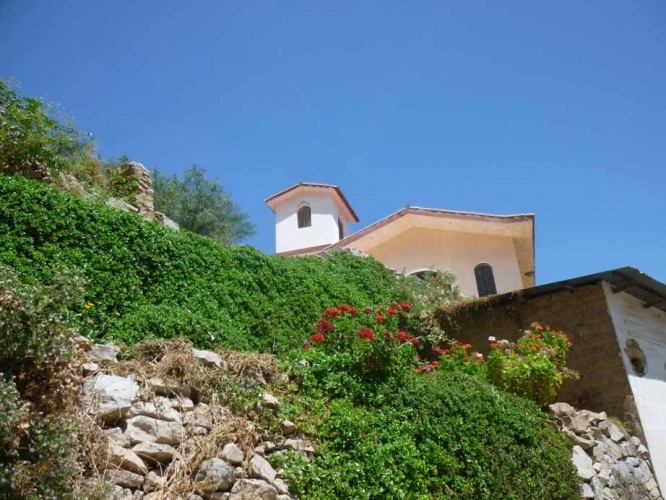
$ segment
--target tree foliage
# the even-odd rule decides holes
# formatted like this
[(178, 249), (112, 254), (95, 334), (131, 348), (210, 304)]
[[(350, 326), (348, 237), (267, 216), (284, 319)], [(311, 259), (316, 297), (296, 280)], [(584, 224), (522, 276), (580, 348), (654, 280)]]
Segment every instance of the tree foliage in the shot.
[(39, 99), (21, 96), (4, 81), (0, 79), (0, 172), (14, 173), (28, 166), (43, 165), (56, 172), (73, 171), (89, 165), (93, 158), (94, 144), (90, 136), (78, 131), (66, 120), (58, 119), (57, 107), (43, 103)]
[(205, 170), (194, 165), (187, 169), (182, 181), (176, 173), (171, 176), (165, 176), (158, 168), (152, 172), (155, 210), (162, 212), (177, 222), (184, 229), (207, 236), (220, 243), (229, 244), (237, 243), (254, 234), (254, 227), (248, 220), (247, 215), (241, 212), (239, 208), (228, 195), (217, 179), (206, 179)]

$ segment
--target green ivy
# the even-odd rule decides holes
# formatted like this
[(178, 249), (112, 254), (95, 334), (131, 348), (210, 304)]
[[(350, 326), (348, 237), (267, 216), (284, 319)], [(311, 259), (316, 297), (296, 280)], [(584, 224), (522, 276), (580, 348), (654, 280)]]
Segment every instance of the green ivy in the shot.
[(325, 258), (315, 257), (294, 258), (265, 255), (250, 246), (222, 246), (205, 237), (185, 231), (175, 232), (121, 211), (68, 195), (18, 176), (10, 177), (0, 175), (0, 263), (20, 272), (24, 281), (48, 281), (53, 279), (56, 264), (78, 271), (88, 284), (83, 302), (94, 306), (73, 311), (83, 332), (90, 337), (131, 344), (146, 338), (171, 338), (183, 336), (199, 347), (217, 347), (264, 352), (285, 353), (299, 346), (310, 333), (321, 311), (329, 305), (344, 302), (359, 304), (385, 303), (398, 295), (396, 280), (386, 268), (374, 259), (336, 253)]

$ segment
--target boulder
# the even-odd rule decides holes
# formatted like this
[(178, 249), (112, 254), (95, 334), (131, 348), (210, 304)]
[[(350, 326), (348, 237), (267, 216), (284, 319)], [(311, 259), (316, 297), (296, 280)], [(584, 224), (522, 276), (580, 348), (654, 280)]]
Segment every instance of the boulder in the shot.
[(563, 402), (558, 402), (553, 404), (549, 405), (549, 409), (550, 413), (553, 417), (560, 418), (573, 415), (575, 410), (572, 406), (567, 403)]
[(263, 481), (255, 479), (242, 479), (234, 483), (229, 500), (277, 500), (277, 490), (269, 484)]
[(154, 442), (164, 444), (176, 445), (180, 443), (185, 439), (185, 435), (183, 427), (179, 422), (172, 422), (160, 420), (145, 416), (137, 416), (127, 420), (127, 427), (124, 434), (131, 444), (135, 444), (141, 442)]
[(133, 404), (128, 412), (127, 417), (141, 416), (145, 416), (161, 420), (175, 422), (181, 422), (182, 420), (181, 414), (172, 406), (168, 398), (157, 396), (153, 402), (147, 402), (141, 401)]
[(274, 481), (277, 476), (276, 472), (267, 460), (259, 455), (254, 455), (250, 461), (250, 470), (251, 476), (258, 479), (262, 479), (270, 483)]
[(166, 478), (159, 474), (155, 471), (150, 471), (146, 477), (143, 487), (144, 491), (149, 493), (163, 489), (166, 483)]
[(142, 486), (144, 482), (144, 476), (122, 469), (110, 469), (105, 471), (104, 475), (106, 480), (116, 485), (126, 488), (138, 488)]
[(147, 469), (145, 464), (141, 458), (132, 451), (124, 448), (113, 442), (110, 442), (108, 448), (108, 456), (109, 464), (128, 471), (143, 475), (147, 474)]
[(112, 427), (104, 431), (107, 436), (113, 441), (119, 445), (126, 448), (130, 446), (130, 443), (123, 433), (121, 429), (117, 427)]
[(238, 447), (235, 443), (227, 443), (223, 448), (221, 454), (222, 458), (228, 462), (233, 465), (238, 465), (242, 464), (245, 457), (242, 449)]
[(314, 448), (310, 441), (303, 439), (287, 439), (282, 446), (283, 449), (290, 449), (299, 452), (314, 453)]
[(264, 401), (265, 402), (267, 407), (273, 409), (277, 409), (279, 405), (279, 402), (277, 398), (276, 398), (272, 395), (268, 393), (263, 393), (261, 396)]
[(219, 458), (211, 458), (203, 462), (196, 474), (195, 481), (199, 490), (208, 492), (221, 491), (228, 491), (232, 487), (234, 480), (233, 469), (223, 460)]
[(104, 345), (100, 344), (93, 344), (89, 352), (89, 357), (97, 361), (109, 361), (117, 364), (117, 355), (121, 352), (120, 348), (112, 344), (108, 344)]
[(284, 436), (289, 436), (295, 433), (297, 429), (296, 425), (292, 422), (288, 420), (282, 420), (279, 425), (281, 431)]
[(165, 464), (171, 462), (177, 453), (176, 449), (169, 445), (152, 442), (140, 442), (131, 449), (138, 456), (151, 462), (156, 462), (161, 464)]
[(114, 375), (101, 374), (97, 376), (92, 380), (88, 380), (84, 383), (83, 390), (83, 404), (91, 415), (97, 416), (107, 422), (114, 422), (124, 417), (132, 405), (139, 391), (139, 386), (131, 378), (127, 378)]
[(223, 370), (226, 370), (226, 365), (224, 361), (220, 355), (214, 352), (210, 351), (203, 350), (193, 349), (193, 355), (197, 360), (201, 361), (204, 365), (212, 367), (216, 367)]

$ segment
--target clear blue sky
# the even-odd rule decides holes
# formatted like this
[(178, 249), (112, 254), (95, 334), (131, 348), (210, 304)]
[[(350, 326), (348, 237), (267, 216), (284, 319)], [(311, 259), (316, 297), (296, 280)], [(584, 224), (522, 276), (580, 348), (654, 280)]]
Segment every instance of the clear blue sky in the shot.
[(545, 283), (631, 264), (666, 283), (666, 4), (663, 0), (525, 1), (336, 2), (212, 1), (0, 1), (0, 76), (18, 79), (26, 94), (59, 102), (80, 125), (97, 137), (102, 156), (123, 154), (169, 173), (197, 164), (222, 183), (255, 224), (258, 234), (247, 242), (266, 252), (274, 251), (274, 218), (262, 199), (299, 181), (339, 184), (361, 218), (357, 230), (407, 205), (504, 214), (536, 212), (537, 283)]

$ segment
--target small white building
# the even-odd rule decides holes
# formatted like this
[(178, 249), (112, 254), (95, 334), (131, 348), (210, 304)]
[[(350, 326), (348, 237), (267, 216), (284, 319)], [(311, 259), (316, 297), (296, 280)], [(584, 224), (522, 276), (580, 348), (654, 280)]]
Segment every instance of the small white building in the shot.
[(469, 296), (481, 296), (511, 291), (534, 286), (534, 214), (525, 214), (504, 216), (412, 207), (402, 209), (350, 235), (349, 225), (359, 220), (339, 186), (310, 183), (299, 183), (268, 198), (266, 202), (276, 215), (276, 253), (282, 255), (309, 255), (337, 248), (352, 248), (371, 255), (389, 267), (408, 274), (416, 274), (430, 270), (449, 270), (455, 274), (462, 293)]

